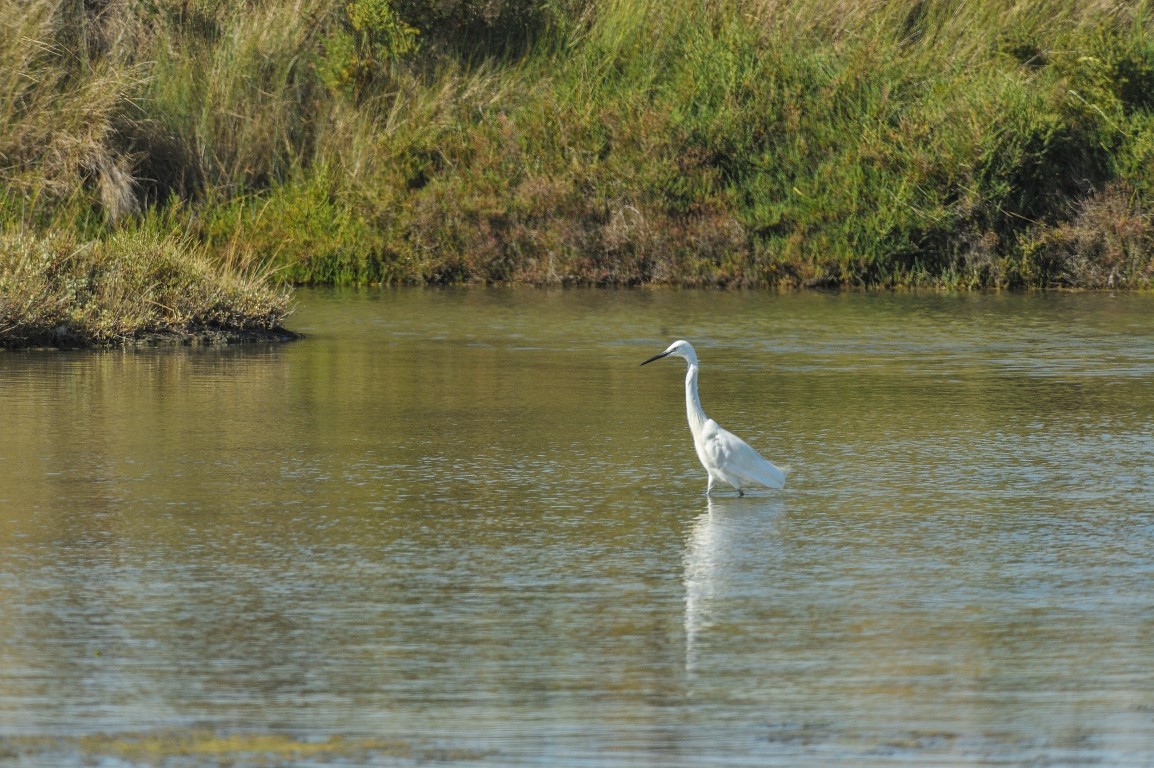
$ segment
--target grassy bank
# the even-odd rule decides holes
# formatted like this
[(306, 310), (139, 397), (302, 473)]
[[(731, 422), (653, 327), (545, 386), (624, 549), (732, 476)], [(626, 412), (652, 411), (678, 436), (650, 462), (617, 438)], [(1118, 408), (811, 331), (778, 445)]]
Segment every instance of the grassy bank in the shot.
[(549, 0), (269, 0), (241, 5), (210, 0), (112, 0), (103, 4), (33, 0), (4, 6), (0, 27), (0, 222), (24, 232), (62, 233), (76, 243), (122, 242), (143, 231), (211, 260), (223, 254), (280, 265), (280, 274), (298, 282), (504, 282), (546, 284), (819, 285), (930, 285), (956, 287), (1150, 287), (1154, 279), (1154, 24), (1148, 2), (815, 0)]

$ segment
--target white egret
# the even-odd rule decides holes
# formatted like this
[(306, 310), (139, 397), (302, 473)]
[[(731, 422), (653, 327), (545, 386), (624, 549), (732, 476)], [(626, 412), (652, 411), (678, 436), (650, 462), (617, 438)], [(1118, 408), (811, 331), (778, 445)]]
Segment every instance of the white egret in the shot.
[(788, 468), (776, 466), (761, 456), (743, 440), (721, 427), (704, 413), (698, 394), (698, 358), (691, 344), (683, 339), (672, 343), (665, 351), (646, 360), (641, 366), (669, 356), (681, 357), (688, 362), (688, 371), (685, 382), (687, 416), (698, 457), (708, 474), (707, 496), (712, 492), (715, 481), (722, 481), (737, 489), (739, 495), (744, 495), (744, 489), (751, 486), (761, 486), (769, 488), (783, 488)]

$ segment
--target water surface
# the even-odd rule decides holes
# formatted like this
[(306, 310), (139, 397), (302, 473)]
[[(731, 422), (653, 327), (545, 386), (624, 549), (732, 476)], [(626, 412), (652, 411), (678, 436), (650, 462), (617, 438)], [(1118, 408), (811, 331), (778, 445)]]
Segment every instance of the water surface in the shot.
[[(0, 765), (414, 764), (436, 760), (459, 765), (1154, 765), (1154, 297), (1140, 295), (954, 296), (499, 290), (303, 291), (291, 325), (309, 337), (280, 347), (0, 354)], [(707, 499), (684, 416), (682, 360), (637, 365), (678, 337), (693, 340), (702, 361), (702, 401), (709, 415), (794, 472), (785, 491)], [(357, 749), (307, 752), (336, 736)], [(259, 740), (274, 736), (291, 745), (277, 752)]]

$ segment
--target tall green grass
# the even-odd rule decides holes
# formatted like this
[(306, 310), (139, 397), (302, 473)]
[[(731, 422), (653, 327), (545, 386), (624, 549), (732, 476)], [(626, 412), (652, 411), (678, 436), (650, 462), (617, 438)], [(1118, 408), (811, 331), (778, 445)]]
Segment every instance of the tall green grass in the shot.
[(281, 264), (280, 274), (298, 282), (517, 282), (548, 284), (1071, 286), (1149, 286), (1154, 279), (1154, 47), (1150, 3), (1019, 0), (602, 0), (444, 0), (272, 0), (240, 6), (215, 0), (116, 0), (95, 10), (75, 0), (33, 0), (0, 11), (0, 173), (5, 186), (0, 215), (11, 224), (104, 239), (150, 222), (206, 249)]

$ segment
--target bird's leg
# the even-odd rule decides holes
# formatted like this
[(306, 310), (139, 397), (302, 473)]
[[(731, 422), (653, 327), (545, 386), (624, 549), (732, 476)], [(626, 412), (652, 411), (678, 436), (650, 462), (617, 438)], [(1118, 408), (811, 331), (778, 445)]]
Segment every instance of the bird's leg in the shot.
[(714, 483), (714, 479), (712, 474), (708, 474), (708, 480), (707, 489), (705, 493), (706, 496), (712, 495), (711, 494)]
[(737, 488), (739, 497), (743, 497), (744, 495), (744, 493), (742, 489), (741, 488)]

